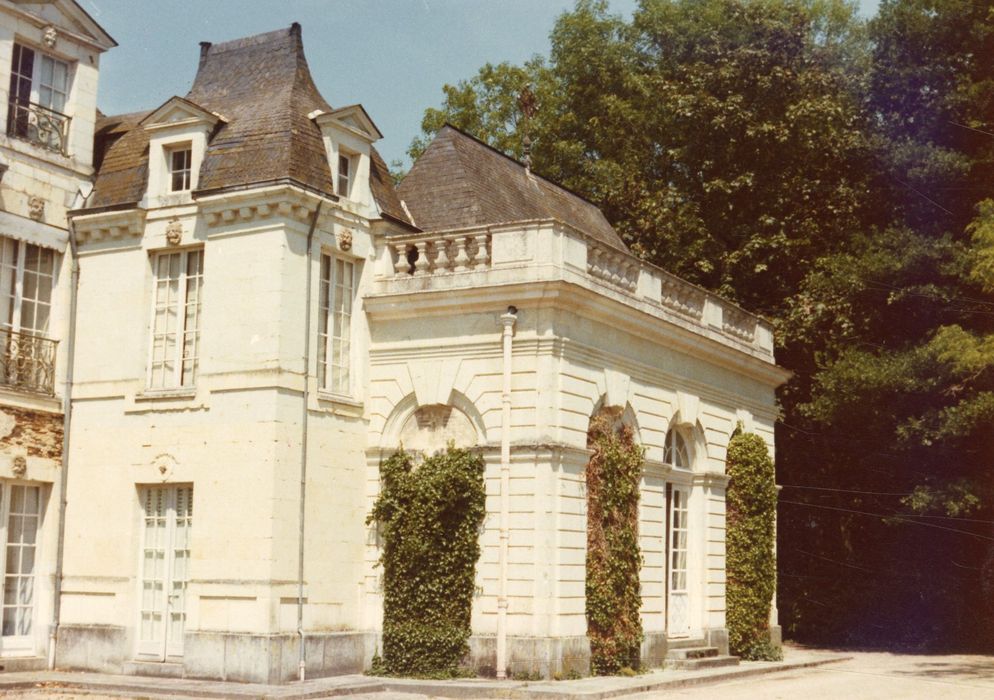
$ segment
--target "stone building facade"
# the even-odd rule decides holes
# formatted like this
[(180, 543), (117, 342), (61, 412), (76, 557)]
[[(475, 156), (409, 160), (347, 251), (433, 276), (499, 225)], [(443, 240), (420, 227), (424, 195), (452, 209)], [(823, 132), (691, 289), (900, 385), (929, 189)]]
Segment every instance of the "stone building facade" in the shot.
[(588, 663), (584, 602), (586, 434), (591, 417), (604, 408), (620, 411), (647, 450), (640, 523), (646, 660), (658, 664), (673, 643), (724, 646), (724, 465), (726, 444), (739, 421), (772, 444), (776, 387), (786, 376), (774, 363), (770, 325), (735, 306), (635, 258), (595, 206), (450, 126), (442, 130), (397, 189), (374, 146), (381, 133), (361, 105), (332, 108), (310, 79), (299, 25), (286, 29), (220, 44), (203, 43), (192, 89), (151, 110), (96, 120), (93, 192), (70, 211), (79, 268), (67, 478), (68, 493), (55, 664), (64, 668), (269, 682), (363, 670), (379, 645), (382, 610), (377, 536), (364, 522), (379, 487), (378, 464), (399, 445), (428, 452), (451, 441), (480, 450), (487, 462), (487, 512), (473, 613), (472, 663), (483, 672), (528, 670), (548, 674)]
[(46, 663), (56, 611), (56, 572), (58, 566), (65, 385), (72, 273), (67, 212), (92, 183), (97, 82), (101, 53), (117, 44), (75, 1), (15, 2), (0, 1), (0, 103), (7, 117), (0, 138), (0, 573), (3, 577), (2, 623), (0, 627), (0, 665), (7, 669), (34, 668)]

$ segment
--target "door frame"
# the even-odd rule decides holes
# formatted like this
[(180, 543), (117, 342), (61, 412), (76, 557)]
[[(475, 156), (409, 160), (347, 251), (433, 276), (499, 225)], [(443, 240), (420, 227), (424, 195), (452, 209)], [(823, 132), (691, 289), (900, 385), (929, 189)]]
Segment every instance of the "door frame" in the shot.
[[(172, 587), (174, 574), (177, 510), (177, 494), (180, 489), (189, 489), (192, 501), (193, 484), (137, 484), (139, 519), (135, 617), (136, 621), (135, 640), (135, 658), (143, 661), (162, 662), (182, 658), (184, 651), (184, 639), (172, 640), (169, 633), (173, 596), (170, 592)], [(164, 564), (163, 593), (164, 601), (161, 640), (143, 641), (141, 635), (144, 585), (145, 519), (144, 495), (146, 491), (164, 491), (166, 495), (165, 559)], [(184, 597), (184, 614), (187, 607)], [(189, 533), (186, 547), (189, 549)], [(190, 526), (192, 530), (192, 517)]]

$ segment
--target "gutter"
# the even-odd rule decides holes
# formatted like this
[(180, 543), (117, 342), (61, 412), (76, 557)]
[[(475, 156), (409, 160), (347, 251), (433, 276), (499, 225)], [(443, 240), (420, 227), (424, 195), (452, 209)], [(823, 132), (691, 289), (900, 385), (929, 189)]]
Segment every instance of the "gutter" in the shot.
[(62, 405), (63, 415), (63, 433), (61, 459), (56, 566), (54, 574), (53, 597), (53, 618), (50, 627), (48, 655), (48, 670), (55, 669), (57, 640), (60, 626), (62, 583), (63, 576), (68, 473), (72, 401), (71, 396), (73, 380), (79, 274), (79, 261), (74, 222), (70, 215), (68, 219), (68, 248), (71, 258), (70, 302), (67, 346), (67, 366)]
[(501, 314), (503, 365), (501, 440), (500, 498), (499, 527), (499, 584), (497, 606), (497, 630), (496, 675), (497, 679), (506, 679), (507, 661), (508, 561), (509, 539), (509, 527), (510, 447), (511, 401), (512, 356), (514, 327), (517, 319), (517, 309), (513, 306), (509, 306), (506, 313)]
[(301, 448), (298, 555), (297, 631), (299, 638), (299, 650), (298, 673), (300, 681), (304, 681), (306, 668), (305, 637), (303, 626), (304, 575), (306, 482), (309, 403), (311, 316), (312, 297), (311, 293), (312, 271), (312, 262), (311, 257), (313, 236), (323, 202), (319, 200), (311, 220), (306, 239), (306, 273), (304, 351), (304, 368), (303, 375), (304, 383), (302, 399)]

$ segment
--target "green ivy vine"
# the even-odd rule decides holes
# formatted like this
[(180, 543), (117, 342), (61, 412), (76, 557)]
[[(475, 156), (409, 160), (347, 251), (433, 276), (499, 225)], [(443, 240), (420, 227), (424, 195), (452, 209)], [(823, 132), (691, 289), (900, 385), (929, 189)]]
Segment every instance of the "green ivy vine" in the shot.
[(639, 669), (643, 634), (641, 619), (640, 572), (642, 561), (638, 539), (638, 513), (644, 450), (636, 443), (631, 429), (620, 423), (618, 409), (608, 409), (593, 417), (588, 435), (588, 446), (594, 450), (586, 468), (586, 484), (588, 504), (587, 520), (586, 593), (587, 632), (591, 647), (591, 673), (595, 675), (619, 674), (624, 669)]
[(730, 478), (727, 493), (726, 571), (727, 578), (726, 601), (730, 652), (748, 660), (778, 660), (782, 658), (782, 650), (770, 642), (769, 619), (772, 600), (776, 590), (775, 529), (777, 498), (774, 467), (764, 440), (756, 434), (738, 432), (729, 443), (727, 458), (727, 472)]
[(366, 522), (378, 524), (383, 546), (380, 561), (384, 570), (383, 583), (384, 599), (383, 652), (377, 671), (391, 675), (440, 677), (455, 676), (468, 649), (476, 564), (480, 556), (479, 529), (485, 517), (484, 461), (480, 455), (450, 445), (447, 450), (416, 464), (411, 454), (399, 450), (381, 465), (381, 491)]

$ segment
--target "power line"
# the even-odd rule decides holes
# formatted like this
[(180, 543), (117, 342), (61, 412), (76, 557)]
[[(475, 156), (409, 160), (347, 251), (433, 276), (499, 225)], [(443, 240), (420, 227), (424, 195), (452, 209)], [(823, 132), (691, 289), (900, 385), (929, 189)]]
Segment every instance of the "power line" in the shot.
[(904, 497), (913, 495), (912, 493), (884, 492), (868, 491), (841, 489), (825, 487), (806, 486), (791, 484), (777, 484), (786, 488), (791, 488), (822, 491), (867, 495), (896, 496), (900, 496)]
[(845, 512), (884, 519), (893, 519), (912, 524), (953, 532), (970, 536), (979, 539), (990, 541), (994, 541), (994, 537), (990, 537), (959, 529), (946, 527), (941, 525), (913, 520), (905, 516), (894, 514), (882, 514), (830, 506), (800, 502), (781, 500), (780, 503), (817, 508), (835, 511)]

